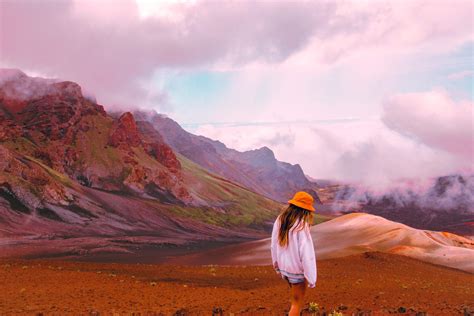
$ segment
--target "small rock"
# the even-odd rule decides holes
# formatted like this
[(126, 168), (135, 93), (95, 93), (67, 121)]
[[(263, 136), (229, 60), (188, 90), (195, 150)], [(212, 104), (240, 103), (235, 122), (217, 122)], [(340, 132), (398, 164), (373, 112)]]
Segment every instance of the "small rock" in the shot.
[(184, 316), (189, 314), (187, 310), (182, 308), (182, 309), (177, 310), (173, 315), (174, 316)]
[(346, 310), (349, 308), (347, 306), (343, 305), (339, 305), (338, 310)]
[(398, 313), (405, 313), (406, 312), (406, 308), (402, 306), (401, 306), (397, 309)]

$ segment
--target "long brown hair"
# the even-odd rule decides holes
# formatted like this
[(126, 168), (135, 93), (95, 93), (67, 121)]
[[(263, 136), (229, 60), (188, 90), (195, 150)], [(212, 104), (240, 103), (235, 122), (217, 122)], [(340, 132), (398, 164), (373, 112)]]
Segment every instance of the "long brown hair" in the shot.
[(280, 224), (278, 239), (280, 246), (285, 247), (288, 245), (288, 241), (289, 231), (292, 229), (303, 230), (305, 223), (312, 224), (313, 220), (313, 214), (312, 212), (294, 205), (290, 204), (279, 216)]

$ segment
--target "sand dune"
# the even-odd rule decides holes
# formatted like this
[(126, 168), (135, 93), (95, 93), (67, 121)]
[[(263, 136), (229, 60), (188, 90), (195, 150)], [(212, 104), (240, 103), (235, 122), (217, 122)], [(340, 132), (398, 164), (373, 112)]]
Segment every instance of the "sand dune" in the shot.
[[(474, 273), (474, 241), (451, 233), (420, 230), (377, 216), (364, 213), (351, 213), (312, 227), (312, 234), (318, 260), (341, 257), (369, 251), (377, 251), (404, 255), (427, 262), (450, 267)], [(262, 240), (240, 244), (210, 251), (200, 254), (189, 256), (185, 260), (194, 263), (241, 264), (249, 265), (254, 264), (270, 264), (270, 238)]]

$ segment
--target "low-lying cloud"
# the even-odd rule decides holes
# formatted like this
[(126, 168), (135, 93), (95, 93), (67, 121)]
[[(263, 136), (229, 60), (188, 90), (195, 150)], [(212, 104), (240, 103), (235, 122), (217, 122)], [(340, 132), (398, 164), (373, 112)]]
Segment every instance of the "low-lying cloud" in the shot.
[[(424, 179), (457, 173), (470, 174), (474, 173), (474, 155), (472, 151), (473, 123), (473, 103), (468, 101), (455, 101), (444, 92), (431, 91), (426, 93), (399, 95), (389, 98), (385, 104), (382, 119), (337, 121), (331, 122), (279, 123), (253, 126), (220, 126), (204, 125), (197, 128), (196, 133), (220, 140), (229, 146), (244, 150), (264, 146), (268, 146), (274, 150), (278, 159), (301, 164), (306, 173), (315, 179), (332, 179), (363, 184), (367, 187), (380, 188), (384, 189), (401, 180), (414, 179)], [(270, 144), (273, 134), (279, 138), (293, 139), (293, 142), (281, 142)]]
[(454, 175), (435, 178), (393, 182), (390, 187), (368, 187), (360, 184), (342, 188), (336, 194), (335, 199), (337, 202), (332, 205), (332, 209), (337, 212), (341, 211), (362, 210), (368, 205), (379, 210), (390, 209), (396, 212), (401, 209), (412, 213), (414, 209), (426, 211), (429, 210), (431, 215), (438, 211), (446, 215), (446, 212), (454, 211), (452, 221), (460, 220), (462, 222), (470, 219), (474, 212), (474, 175)]

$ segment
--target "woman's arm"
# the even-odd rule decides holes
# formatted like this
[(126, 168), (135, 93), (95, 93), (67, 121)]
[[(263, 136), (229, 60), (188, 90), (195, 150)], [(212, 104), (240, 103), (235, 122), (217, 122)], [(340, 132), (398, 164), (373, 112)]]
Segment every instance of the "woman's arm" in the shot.
[(272, 263), (276, 271), (279, 272), (278, 269), (277, 254), (276, 256), (278, 240), (279, 226), (279, 220), (277, 217), (277, 221), (276, 219), (273, 226), (271, 241), (271, 249)]
[(304, 276), (308, 282), (308, 286), (312, 288), (315, 287), (317, 279), (317, 272), (316, 259), (313, 241), (311, 236), (310, 229), (310, 225), (305, 225), (305, 228), (298, 232), (299, 245), (299, 249), (300, 259), (303, 265), (304, 271)]

